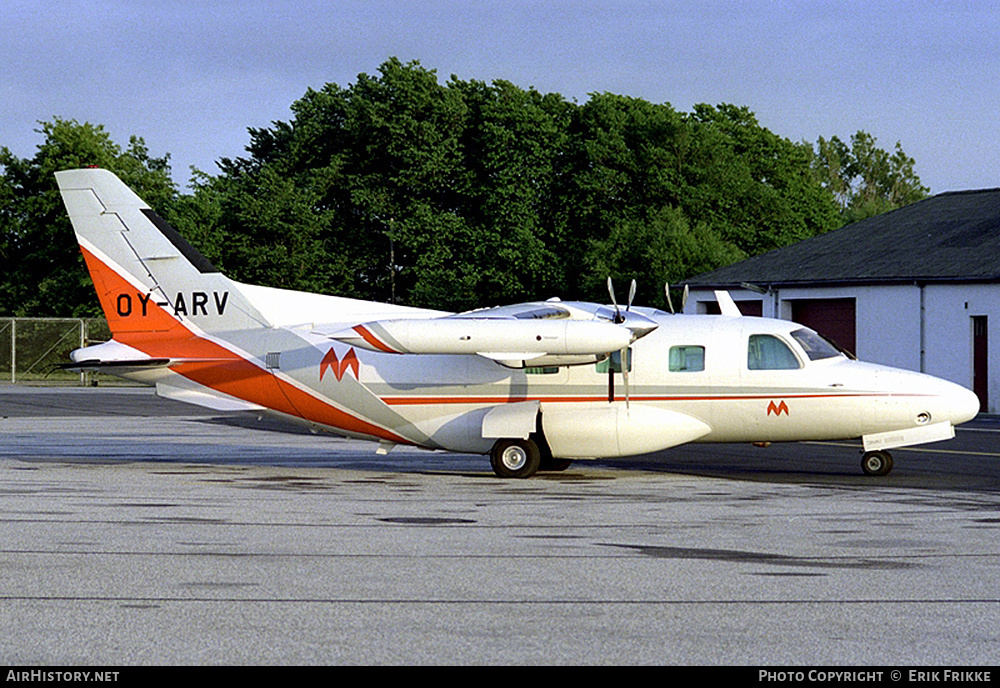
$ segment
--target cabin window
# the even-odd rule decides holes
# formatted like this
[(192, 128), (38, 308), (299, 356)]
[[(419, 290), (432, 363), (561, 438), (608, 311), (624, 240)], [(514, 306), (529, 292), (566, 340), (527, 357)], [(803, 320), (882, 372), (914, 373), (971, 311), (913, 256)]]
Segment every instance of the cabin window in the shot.
[(788, 345), (776, 336), (763, 334), (749, 336), (747, 365), (750, 370), (767, 370), (796, 369), (800, 367), (799, 361)]
[(704, 358), (705, 350), (704, 346), (687, 345), (682, 346), (672, 346), (669, 351), (669, 361), (668, 366), (670, 372), (695, 372), (704, 370)]
[(803, 328), (791, 332), (791, 336), (802, 346), (810, 360), (817, 360), (839, 356), (841, 352), (827, 340), (817, 333), (807, 328)]
[[(596, 372), (606, 374), (610, 372), (618, 373), (622, 373), (621, 356), (621, 351), (614, 351), (606, 358), (596, 364)], [(631, 349), (629, 347), (627, 357), (628, 371), (631, 372), (632, 368), (632, 360)]]

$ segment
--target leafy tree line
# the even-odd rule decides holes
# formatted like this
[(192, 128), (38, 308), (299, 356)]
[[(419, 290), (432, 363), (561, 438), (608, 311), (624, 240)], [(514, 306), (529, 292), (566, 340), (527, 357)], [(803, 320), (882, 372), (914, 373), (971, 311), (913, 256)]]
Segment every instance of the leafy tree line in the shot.
[(347, 88), (332, 84), (308, 92), (291, 106), (292, 119), (251, 131), (245, 158), (221, 159), (217, 176), (195, 171), (189, 193), (181, 193), (171, 181), (168, 157), (152, 157), (140, 137), (123, 149), (99, 126), (58, 119), (40, 126), (45, 139), (32, 159), (20, 159), (0, 147), (0, 312), (27, 315), (85, 315), (97, 308), (53, 180), (54, 171), (91, 164), (114, 170), (222, 270), (239, 281), (454, 310), (554, 296), (606, 300), (605, 280), (639, 281), (638, 302), (663, 306), (662, 285), (825, 232), (861, 217), (917, 200), (927, 194), (899, 145), (893, 156), (878, 148), (870, 135), (859, 131), (849, 147), (836, 137), (813, 144), (791, 142), (762, 127), (748, 108), (700, 105), (685, 114), (669, 106), (607, 93), (595, 94), (582, 104), (501, 81), (439, 81), (434, 71), (393, 59)]

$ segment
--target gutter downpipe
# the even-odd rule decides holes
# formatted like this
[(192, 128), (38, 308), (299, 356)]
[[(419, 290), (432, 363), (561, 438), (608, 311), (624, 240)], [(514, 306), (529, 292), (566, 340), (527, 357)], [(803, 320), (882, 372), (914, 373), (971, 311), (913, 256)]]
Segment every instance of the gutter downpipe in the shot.
[(926, 337), (925, 294), (925, 284), (917, 282), (915, 283), (919, 290), (919, 372), (925, 373), (925, 363), (926, 353), (925, 349)]

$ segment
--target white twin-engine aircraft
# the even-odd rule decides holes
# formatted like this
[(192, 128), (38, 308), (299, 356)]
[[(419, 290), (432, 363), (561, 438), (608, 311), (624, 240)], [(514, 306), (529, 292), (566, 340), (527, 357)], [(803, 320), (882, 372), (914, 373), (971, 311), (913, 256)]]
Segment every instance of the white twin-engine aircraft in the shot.
[(961, 386), (921, 374), (851, 360), (812, 331), (793, 322), (740, 315), (728, 294), (718, 293), (723, 315), (675, 315), (647, 308), (612, 305), (549, 300), (455, 314), (243, 284), (227, 279), (112, 173), (98, 168), (57, 172), (58, 184), (114, 339), (72, 352), (72, 368), (98, 370), (156, 385), (158, 395), (221, 410), (267, 411), (345, 436), (377, 440), (383, 454), (397, 444), (489, 455), (497, 476), (523, 479), (541, 470), (564, 470), (572, 460), (629, 456), (658, 451), (689, 442), (767, 442), (863, 438), (862, 467), (867, 474), (885, 475), (893, 464), (885, 449), (952, 438), (955, 426), (977, 415), (978, 397)]

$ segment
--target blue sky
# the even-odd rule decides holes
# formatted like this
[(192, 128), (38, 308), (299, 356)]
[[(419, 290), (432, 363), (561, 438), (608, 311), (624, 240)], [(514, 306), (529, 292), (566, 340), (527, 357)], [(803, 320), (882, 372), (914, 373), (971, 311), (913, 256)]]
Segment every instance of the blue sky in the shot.
[(918, 174), (932, 192), (1000, 186), (1000, 9), (986, 2), (877, 2), (643, 1), (353, 0), (233, 0), (5, 0), (0, 35), (0, 142), (21, 157), (30, 157), (41, 140), (36, 123), (58, 116), (102, 124), (122, 146), (132, 134), (143, 136), (153, 155), (170, 153), (175, 179), (186, 184), (190, 164), (214, 174), (216, 159), (243, 155), (248, 129), (291, 118), (289, 106), (307, 90), (331, 82), (347, 87), (363, 72), (373, 74), (386, 59), (416, 60), (445, 79), (505, 80), (584, 102), (592, 92), (611, 92), (669, 104), (686, 113), (697, 103), (732, 103), (749, 107), (765, 127), (796, 142), (850, 135), (863, 128), (890, 151), (898, 140), (916, 161)]

